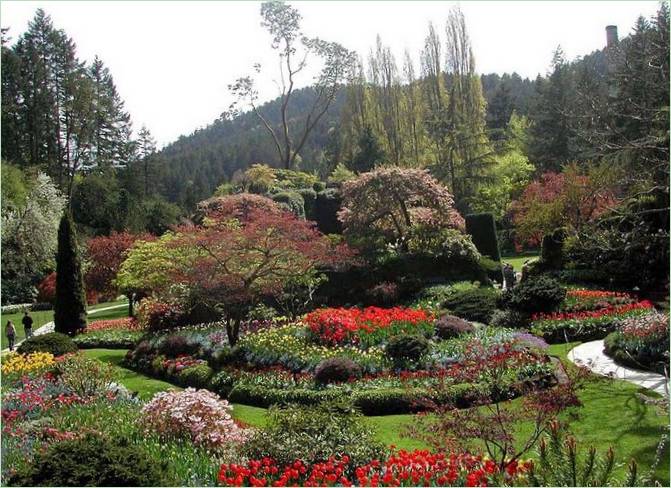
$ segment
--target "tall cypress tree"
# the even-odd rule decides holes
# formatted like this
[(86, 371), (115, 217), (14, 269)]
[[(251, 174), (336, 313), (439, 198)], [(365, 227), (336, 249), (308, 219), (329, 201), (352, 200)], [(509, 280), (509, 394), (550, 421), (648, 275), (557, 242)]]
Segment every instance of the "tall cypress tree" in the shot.
[(82, 330), (86, 327), (86, 302), (82, 268), (76, 241), (76, 235), (74, 225), (70, 211), (66, 210), (61, 220), (58, 232), (57, 273), (56, 284), (56, 297), (54, 319), (56, 332), (73, 335)]

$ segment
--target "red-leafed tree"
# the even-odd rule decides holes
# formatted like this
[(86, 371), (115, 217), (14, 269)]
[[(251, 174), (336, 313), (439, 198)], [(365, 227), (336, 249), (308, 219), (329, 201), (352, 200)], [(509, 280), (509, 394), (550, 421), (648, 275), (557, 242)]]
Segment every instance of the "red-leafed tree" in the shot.
[(221, 197), (214, 197), (203, 201), (198, 204), (198, 211), (201, 216), (216, 220), (224, 220), (233, 218), (243, 222), (248, 221), (251, 216), (252, 211), (256, 210), (270, 214), (277, 214), (283, 211), (272, 199), (260, 195), (248, 193), (241, 193), (239, 194)]
[(542, 237), (560, 227), (568, 227), (577, 231), (585, 224), (595, 219), (616, 205), (617, 201), (615, 189), (611, 184), (601, 181), (598, 177), (581, 172), (576, 165), (569, 165), (560, 173), (548, 172), (528, 185), (520, 198), (511, 204), (511, 211), (518, 238), (522, 241), (532, 245), (540, 244)]
[(454, 200), (449, 190), (435, 179), (425, 170), (394, 167), (384, 167), (361, 175), (357, 178), (344, 183), (342, 189), (343, 204), (337, 216), (343, 224), (345, 235), (360, 243), (375, 247), (388, 243), (400, 243), (404, 244), (410, 230), (419, 226), (437, 230), (449, 228), (464, 229), (464, 220), (454, 206)]
[[(94, 290), (101, 294), (116, 294), (118, 290), (114, 283), (117, 274), (130, 249), (137, 240), (152, 241), (155, 237), (149, 234), (133, 234), (126, 232), (114, 232), (110, 235), (91, 238), (87, 243), (87, 254), (88, 266), (85, 276), (86, 290)], [(129, 310), (132, 316), (133, 296), (129, 296)]]
[[(238, 339), (240, 322), (250, 307), (264, 297), (276, 296), (282, 292), (287, 283), (309, 280), (318, 276), (321, 269), (337, 266), (349, 261), (353, 254), (346, 245), (333, 245), (331, 240), (317, 230), (314, 223), (296, 218), (293, 214), (282, 210), (273, 201), (271, 208), (251, 208), (241, 214), (237, 205), (242, 199), (237, 196), (225, 200), (217, 212), (210, 212), (203, 226), (176, 228), (178, 237), (168, 245), (180, 248), (188, 258), (188, 265), (174, 268), (173, 282), (186, 284), (201, 302), (219, 311), (226, 321), (229, 341), (233, 346)], [(260, 207), (266, 207), (266, 201)]]

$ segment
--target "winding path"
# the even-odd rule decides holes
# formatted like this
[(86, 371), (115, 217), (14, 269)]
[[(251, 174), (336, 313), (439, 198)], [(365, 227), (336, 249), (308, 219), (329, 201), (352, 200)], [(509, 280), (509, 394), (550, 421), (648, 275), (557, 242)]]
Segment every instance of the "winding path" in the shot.
[(664, 396), (669, 396), (669, 391), (665, 376), (656, 373), (629, 368), (618, 364), (604, 353), (604, 340), (599, 340), (581, 344), (572, 349), (568, 354), (568, 358), (577, 365), (586, 367), (595, 373), (600, 375), (624, 380), (654, 391)]
[[(50, 321), (40, 327), (33, 332), (33, 335), (40, 335), (52, 332), (54, 331), (54, 322)], [(92, 315), (104, 311), (124, 307), (128, 307), (127, 303), (96, 309), (87, 311), (87, 315)], [(14, 347), (16, 349), (23, 341), (23, 340), (16, 343)], [(9, 352), (9, 348), (2, 350), (2, 354)]]

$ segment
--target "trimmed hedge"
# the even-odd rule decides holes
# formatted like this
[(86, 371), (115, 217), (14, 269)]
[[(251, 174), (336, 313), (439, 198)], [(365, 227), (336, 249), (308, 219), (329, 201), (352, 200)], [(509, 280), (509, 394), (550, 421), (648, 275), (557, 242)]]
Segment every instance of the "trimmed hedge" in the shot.
[(471, 235), (473, 242), (478, 250), (482, 255), (486, 256), (495, 261), (500, 262), (501, 258), (498, 242), (494, 218), (491, 213), (474, 214), (466, 215), (465, 220), (467, 233)]
[(334, 188), (327, 188), (326, 190), (318, 192), (316, 197), (314, 209), (314, 218), (320, 231), (325, 234), (342, 234), (342, 225), (337, 217), (337, 213), (340, 209), (342, 201), (339, 191)]
[(74, 341), (68, 335), (55, 332), (46, 334), (34, 336), (21, 343), (17, 349), (18, 354), (29, 354), (35, 352), (48, 352), (56, 356), (60, 356), (67, 353), (76, 352), (78, 348)]
[(443, 304), (452, 314), (464, 319), (487, 324), (495, 310), (499, 294), (497, 290), (493, 288), (476, 288), (456, 293), (447, 299)]
[(292, 191), (286, 191), (275, 194), (271, 196), (272, 200), (283, 205), (290, 211), (299, 218), (305, 219), (305, 205), (303, 197), (299, 193)]

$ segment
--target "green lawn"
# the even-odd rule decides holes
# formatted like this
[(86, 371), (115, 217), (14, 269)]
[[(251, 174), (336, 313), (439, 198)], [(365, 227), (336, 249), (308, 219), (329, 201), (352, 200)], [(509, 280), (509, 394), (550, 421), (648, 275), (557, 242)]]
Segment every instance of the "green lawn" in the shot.
[(538, 257), (540, 255), (537, 253), (524, 253), (519, 255), (511, 256), (504, 256), (500, 259), (505, 263), (510, 263), (514, 267), (515, 271), (522, 272), (522, 267), (525, 261), (533, 259)]
[[(22, 341), (25, 337), (24, 329), (21, 321), (23, 317), (23, 313), (14, 313), (12, 314), (0, 314), (0, 322), (2, 325), (2, 333), (0, 339), (0, 350), (7, 348), (8, 344), (4, 329), (8, 320), (11, 320), (14, 324), (17, 332), (16, 343)], [(89, 313), (89, 318), (92, 320), (119, 318), (128, 316), (128, 312), (127, 307), (120, 307), (115, 309), (96, 313)], [(46, 311), (38, 311), (30, 313), (34, 321), (33, 326), (33, 331), (45, 324), (53, 320), (53, 309)], [(94, 305), (89, 307), (89, 312), (102, 308), (123, 304), (127, 304), (127, 301), (121, 301), (107, 302)]]
[[(668, 433), (668, 413), (661, 412), (654, 406), (645, 403), (636, 395), (644, 390), (628, 382), (595, 377), (593, 381), (589, 382), (579, 395), (583, 406), (561, 416), (578, 440), (582, 450), (593, 444), (600, 452), (605, 452), (610, 445), (614, 447), (618, 464), (615, 472), (621, 477), (624, 473), (626, 463), (633, 457), (640, 463), (640, 472), (646, 472), (646, 467), (652, 464), (658, 444), (664, 432)], [(177, 387), (168, 383), (152, 379), (118, 366), (127, 351), (119, 350), (94, 349), (83, 352), (88, 355), (113, 364), (119, 368), (120, 382), (133, 391), (139, 391), (142, 398), (148, 398), (156, 392)], [(376, 429), (378, 438), (388, 444), (393, 444), (400, 448), (411, 449), (428, 447), (423, 443), (404, 435), (405, 428), (413, 422), (413, 415), (391, 415), (365, 418)], [(265, 409), (246, 405), (234, 404), (234, 417), (251, 426), (262, 427), (265, 423)], [(663, 485), (669, 485), (669, 451), (667, 446), (655, 475)], [(567, 352), (578, 343), (551, 346), (549, 352), (565, 360)], [(528, 431), (531, 426), (522, 424), (516, 430), (521, 434)], [(511, 401), (513, 405), (519, 404), (520, 399)], [(657, 397), (655, 393), (647, 392), (652, 397)]]

